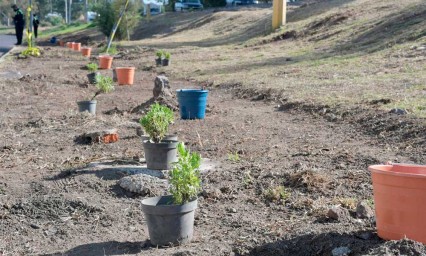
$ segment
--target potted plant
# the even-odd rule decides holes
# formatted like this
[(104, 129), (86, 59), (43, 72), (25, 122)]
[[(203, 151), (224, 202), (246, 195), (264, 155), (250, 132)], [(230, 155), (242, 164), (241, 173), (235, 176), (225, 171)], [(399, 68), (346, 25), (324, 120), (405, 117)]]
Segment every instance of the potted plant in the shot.
[(164, 52), (163, 50), (158, 50), (156, 53), (156, 57), (158, 57), (154, 60), (156, 61), (156, 65), (158, 66), (162, 65), (162, 60)]
[(188, 150), (186, 150), (183, 143), (179, 143), (177, 147), (179, 156), (177, 162), (173, 165), (173, 169), (169, 173), (170, 190), (171, 195), (154, 197), (142, 200), (141, 205), (147, 222), (149, 235), (151, 244), (158, 246), (174, 244), (181, 244), (191, 241), (193, 234), (194, 216), (197, 205), (197, 196), (201, 189), (201, 182), (199, 169), (201, 162), (201, 156), (197, 153), (192, 153)]
[(149, 136), (150, 139), (143, 141), (144, 151), (148, 169), (159, 170), (168, 170), (171, 168), (171, 164), (177, 160), (177, 141), (169, 140), (163, 140), (167, 133), (169, 125), (174, 121), (173, 111), (169, 108), (158, 103), (154, 103), (149, 110), (139, 121), (141, 125)]
[(91, 84), (96, 84), (97, 82), (97, 78), (99, 77), (100, 73), (96, 71), (98, 71), (98, 65), (95, 63), (90, 63), (86, 65), (86, 67), (89, 71), (91, 73), (87, 74), (88, 79)]
[(97, 102), (95, 99), (99, 94), (113, 92), (114, 88), (113, 82), (111, 78), (106, 76), (103, 76), (99, 74), (96, 79), (97, 79), (97, 81), (96, 86), (98, 90), (96, 91), (94, 95), (90, 100), (82, 101), (77, 102), (79, 109), (80, 112), (88, 111), (90, 113), (94, 115), (96, 114), (96, 106)]
[(164, 58), (162, 60), (162, 66), (168, 66), (170, 64), (170, 60), (171, 54), (169, 52), (165, 52), (164, 54)]

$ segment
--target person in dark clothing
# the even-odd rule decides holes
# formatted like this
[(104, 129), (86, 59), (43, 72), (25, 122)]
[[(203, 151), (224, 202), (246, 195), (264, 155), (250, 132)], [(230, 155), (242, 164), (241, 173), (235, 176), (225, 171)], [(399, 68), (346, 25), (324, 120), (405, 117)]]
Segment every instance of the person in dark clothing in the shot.
[(22, 10), (15, 5), (12, 6), (12, 7), (15, 12), (15, 17), (14, 15), (13, 20), (15, 25), (15, 29), (17, 40), (16, 46), (17, 45), (21, 45), (22, 43), (23, 32), (24, 30), (25, 25), (24, 14)]
[(37, 38), (38, 32), (38, 27), (40, 22), (39, 21), (38, 15), (36, 14), (34, 14), (33, 17), (33, 21), (34, 33), (34, 37)]

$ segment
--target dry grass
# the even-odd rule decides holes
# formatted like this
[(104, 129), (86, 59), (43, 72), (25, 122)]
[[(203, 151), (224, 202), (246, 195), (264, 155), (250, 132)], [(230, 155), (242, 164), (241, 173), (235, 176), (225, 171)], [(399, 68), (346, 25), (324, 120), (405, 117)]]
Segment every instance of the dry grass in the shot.
[[(392, 101), (388, 104), (381, 107), (386, 110), (396, 107), (405, 108), (411, 113), (420, 116), (426, 116), (424, 80), (426, 82), (426, 51), (421, 49), (426, 43), (426, 4), (421, 0), (379, 0), (375, 1), (363, 0), (351, 0), (339, 1), (324, 1), (301, 8), (290, 9), (288, 16), (289, 23), (282, 30), (269, 34), (271, 14), (271, 8), (243, 8), (237, 11), (226, 9), (214, 12), (210, 11), (190, 13), (168, 14), (155, 17), (150, 23), (144, 22), (137, 31), (136, 41), (123, 42), (124, 46), (140, 45), (167, 49), (172, 52), (173, 65), (164, 71), (176, 78), (193, 79), (200, 81), (207, 81), (215, 85), (241, 83), (243, 87), (263, 90), (271, 88), (290, 101), (298, 101), (332, 105), (345, 104), (354, 105), (367, 103), (372, 100), (386, 98)], [(297, 37), (288, 39), (275, 41), (273, 39), (289, 31), (296, 31)]]

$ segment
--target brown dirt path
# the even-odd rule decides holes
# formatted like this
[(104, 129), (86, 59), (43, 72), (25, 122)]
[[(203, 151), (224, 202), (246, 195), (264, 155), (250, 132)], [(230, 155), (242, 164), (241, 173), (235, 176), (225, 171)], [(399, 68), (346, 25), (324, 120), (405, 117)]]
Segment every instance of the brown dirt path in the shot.
[[(367, 135), (357, 126), (343, 120), (331, 120), (296, 109), (280, 110), (275, 103), (242, 99), (235, 96), (235, 89), (212, 88), (209, 97), (210, 112), (203, 121), (178, 121), (170, 128), (193, 150), (219, 163), (217, 168), (203, 175), (204, 194), (199, 199), (194, 242), (183, 246), (157, 249), (149, 246), (146, 226), (139, 205), (140, 197), (124, 191), (115, 183), (126, 174), (112, 171), (82, 172), (77, 169), (97, 160), (131, 160), (143, 157), (142, 145), (135, 132), (139, 115), (127, 111), (151, 98), (155, 68), (148, 72), (146, 65), (141, 67), (143, 52), (131, 52), (114, 61), (115, 66), (132, 64), (138, 68), (134, 86), (117, 86), (115, 92), (100, 96), (96, 117), (78, 113), (75, 102), (95, 89), (85, 82), (86, 71), (80, 69), (89, 61), (65, 48), (50, 47), (45, 49), (41, 59), (13, 60), (13, 66), (27, 76), (19, 80), (0, 80), (1, 137), (0, 150), (0, 234), (0, 254), (9, 255), (199, 255), (224, 255), (241, 254), (264, 255), (330, 255), (332, 248), (348, 246), (354, 255), (367, 254), (371, 251), (385, 249), (388, 245), (376, 237), (371, 220), (360, 220), (353, 218), (340, 222), (327, 219), (324, 214), (331, 205), (342, 204), (353, 213), (352, 204), (362, 199), (372, 200), (372, 188), (367, 165), (389, 161), (426, 163), (426, 156), (419, 151), (419, 146), (398, 144), (398, 149), (379, 137)], [(119, 128), (120, 141), (106, 145), (82, 145), (74, 143), (75, 137), (86, 131), (106, 126)], [(267, 193), (280, 186), (285, 186), (288, 196), (285, 200), (268, 200)], [(195, 87), (192, 82), (171, 80), (172, 88)], [(409, 246), (415, 252), (424, 252), (424, 246)], [(118, 109), (120, 114), (105, 114), (104, 111)], [(1, 67), (2, 71), (11, 69), (11, 62)], [(361, 234), (367, 234), (368, 239), (364, 241)], [(110, 70), (101, 72), (111, 75)]]

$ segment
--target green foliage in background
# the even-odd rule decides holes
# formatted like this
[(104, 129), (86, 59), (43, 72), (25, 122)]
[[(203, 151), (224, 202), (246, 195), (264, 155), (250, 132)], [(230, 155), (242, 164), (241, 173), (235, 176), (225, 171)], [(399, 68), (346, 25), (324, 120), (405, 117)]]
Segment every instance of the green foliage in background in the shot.
[[(126, 0), (115, 0), (111, 1), (102, 1), (98, 2), (98, 4), (94, 6), (94, 11), (100, 15), (95, 19), (95, 23), (103, 34), (108, 37), (109, 36), (114, 25), (117, 21), (119, 17), (120, 13), (126, 2)], [(119, 26), (116, 32), (114, 39), (119, 40), (127, 39), (129, 33), (130, 36), (138, 23), (140, 16), (138, 12), (140, 3), (137, 1), (135, 2), (130, 2), (125, 14), (121, 21)]]

